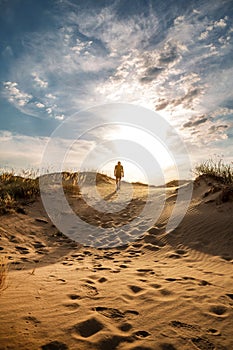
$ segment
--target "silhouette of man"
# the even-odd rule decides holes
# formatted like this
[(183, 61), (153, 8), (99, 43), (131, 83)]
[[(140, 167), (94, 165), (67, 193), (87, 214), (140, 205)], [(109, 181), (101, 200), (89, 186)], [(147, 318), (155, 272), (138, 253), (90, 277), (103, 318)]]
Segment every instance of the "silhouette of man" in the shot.
[(120, 190), (121, 178), (124, 177), (124, 171), (123, 166), (122, 166), (120, 161), (119, 160), (116, 166), (115, 164), (114, 175), (116, 178), (116, 191)]

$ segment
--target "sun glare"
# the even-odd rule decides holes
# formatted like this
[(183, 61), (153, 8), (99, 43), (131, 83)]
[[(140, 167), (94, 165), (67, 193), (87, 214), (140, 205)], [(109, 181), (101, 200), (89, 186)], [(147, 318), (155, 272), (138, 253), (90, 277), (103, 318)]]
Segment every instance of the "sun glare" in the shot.
[[(160, 184), (171, 179), (169, 177), (170, 172), (165, 171), (172, 168), (174, 173), (174, 162), (166, 147), (153, 135), (142, 129), (127, 125), (120, 125), (118, 128), (113, 130), (111, 135), (112, 141), (115, 145), (115, 150), (119, 155), (124, 154), (124, 148), (127, 147), (127, 154), (131, 152), (134, 156), (134, 159), (129, 159), (125, 161), (127, 168), (127, 180), (132, 181), (148, 181), (147, 173), (150, 173), (154, 179), (153, 183)], [(135, 145), (140, 145), (142, 152), (138, 152), (135, 149)], [(125, 140), (127, 143), (118, 142), (116, 140)], [(151, 159), (155, 160), (152, 164)]]

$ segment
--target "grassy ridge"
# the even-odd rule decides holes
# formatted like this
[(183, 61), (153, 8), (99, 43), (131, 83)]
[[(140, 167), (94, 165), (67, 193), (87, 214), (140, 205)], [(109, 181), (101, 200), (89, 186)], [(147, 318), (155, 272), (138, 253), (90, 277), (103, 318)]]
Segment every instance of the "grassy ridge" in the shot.
[[(39, 177), (35, 178), (30, 172), (24, 171), (22, 176), (17, 176), (12, 172), (5, 172), (0, 175), (0, 214), (4, 214), (14, 210), (19, 211), (23, 210), (21, 206), (32, 202), (40, 195), (39, 181)], [(196, 177), (205, 176), (211, 177), (215, 179), (221, 184), (233, 186), (233, 165), (225, 163), (221, 159), (217, 161), (211, 159), (201, 163), (195, 167), (194, 173)], [(63, 182), (63, 189), (66, 194), (72, 194), (70, 193), (79, 194), (78, 180), (87, 174), (93, 174), (90, 172), (82, 173), (62, 172)], [(96, 177), (97, 182), (109, 183), (111, 179), (107, 176), (103, 174), (97, 174)], [(175, 180), (169, 184), (175, 185), (177, 181)], [(48, 174), (47, 176), (56, 176), (56, 174)]]
[(14, 209), (20, 204), (24, 205), (35, 200), (35, 199), (39, 194), (39, 179), (25, 178), (20, 176), (16, 176), (12, 173), (7, 172), (0, 175), (0, 213), (3, 214), (8, 212), (12, 209)]
[[(14, 210), (16, 211), (23, 212), (22, 206), (31, 203), (36, 200), (40, 193), (39, 181), (39, 177), (35, 178), (33, 176), (30, 172), (23, 171), (23, 176), (17, 176), (12, 172), (6, 172), (0, 175), (0, 214), (5, 214)], [(63, 183), (63, 188), (65, 193), (69, 194), (78, 192), (77, 186), (73, 186), (77, 183), (77, 173), (71, 173), (65, 172), (62, 173)], [(49, 177), (55, 176), (55, 174), (48, 174)]]

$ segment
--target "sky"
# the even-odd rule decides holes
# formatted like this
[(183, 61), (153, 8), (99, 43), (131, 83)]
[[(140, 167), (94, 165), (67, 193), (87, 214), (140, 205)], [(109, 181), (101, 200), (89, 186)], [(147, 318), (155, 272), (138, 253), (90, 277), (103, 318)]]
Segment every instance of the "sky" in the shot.
[[(144, 121), (143, 107), (154, 114), (155, 126), (158, 119), (163, 118), (172, 130), (179, 135), (180, 142), (186, 147), (192, 166), (215, 156), (222, 157), (228, 162), (232, 162), (233, 118), (233, 20), (233, 0), (126, 0), (39, 0), (0, 0), (0, 54), (1, 58), (0, 73), (0, 138), (1, 144), (0, 167), (18, 169), (40, 168), (48, 145), (54, 137), (53, 151), (59, 153), (61, 148), (68, 148), (63, 167), (75, 169), (81, 168), (103, 170), (111, 175), (113, 164), (120, 156), (125, 165), (126, 179), (144, 181), (148, 176), (144, 175), (143, 162), (119, 152), (119, 148), (146, 149), (158, 165), (155, 169), (155, 183), (164, 178), (171, 179), (176, 176), (174, 163), (171, 159), (177, 144), (171, 145), (171, 140), (161, 149), (154, 134), (150, 144), (149, 125), (145, 119), (145, 131), (141, 130), (136, 119), (126, 126), (116, 111), (118, 105), (138, 107)], [(99, 112), (102, 105), (106, 106), (106, 115), (114, 115), (114, 125)], [(50, 154), (51, 163), (47, 166), (53, 168), (53, 158)], [(96, 161), (101, 154), (100, 164)], [(117, 137), (121, 142), (116, 146)]]

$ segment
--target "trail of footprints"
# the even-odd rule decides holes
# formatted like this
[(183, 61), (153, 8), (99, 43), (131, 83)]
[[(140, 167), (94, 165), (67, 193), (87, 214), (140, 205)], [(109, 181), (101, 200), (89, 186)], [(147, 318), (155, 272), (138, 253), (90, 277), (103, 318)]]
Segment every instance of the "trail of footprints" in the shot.
[[(136, 329), (133, 325), (133, 319), (140, 317), (138, 310), (123, 310), (100, 305), (92, 308), (90, 316), (73, 325), (68, 331), (75, 340), (84, 341), (91, 345), (90, 348), (94, 346), (100, 350), (113, 350), (119, 347), (125, 346), (133, 350), (153, 350), (153, 348), (148, 346), (140, 345), (140, 341), (147, 339), (155, 340), (155, 336), (145, 329)], [(112, 251), (106, 250), (98, 255), (87, 249), (70, 255), (61, 262), (64, 266), (72, 266), (77, 260), (79, 263), (77, 270), (85, 268), (83, 262), (87, 259), (93, 259), (92, 273), (103, 271), (103, 273), (119, 273), (130, 267), (131, 259), (142, 255), (143, 251), (142, 248), (152, 250), (151, 246), (162, 248), (163, 244), (159, 245), (149, 237), (144, 245), (140, 242), (136, 242), (129, 248), (126, 247), (123, 258), (121, 250)], [(159, 277), (161, 284), (157, 283), (158, 279), (152, 280), (156, 273), (153, 268), (142, 267), (136, 270), (137, 278), (138, 283), (128, 284), (128, 294), (122, 295), (129, 299), (136, 298), (151, 288), (158, 290), (162, 298), (172, 297), (173, 292), (169, 288), (170, 284), (177, 283), (185, 285), (189, 288), (193, 286), (199, 288), (212, 286), (210, 282), (205, 280), (195, 278), (191, 276), (185, 276), (177, 278), (161, 275)], [(221, 350), (224, 348), (217, 346), (211, 341), (213, 336), (221, 337), (221, 332), (214, 328), (201, 329), (201, 326), (184, 323), (179, 320), (173, 320), (168, 326), (176, 332), (178, 336), (192, 343), (195, 348), (201, 350)], [(68, 295), (69, 301), (63, 304), (70, 312), (76, 312), (79, 308), (83, 298), (90, 298), (94, 300), (99, 300), (99, 293), (96, 283), (102, 284), (108, 283), (109, 279), (107, 274), (93, 281), (91, 277), (84, 280), (79, 286), (78, 293), (72, 293)], [(222, 297), (227, 298), (228, 303), (218, 303), (209, 306), (207, 313), (219, 318), (223, 318), (228, 316), (228, 308), (227, 304), (232, 307), (233, 293), (229, 293)], [(41, 350), (66, 350), (70, 348), (66, 344), (55, 340), (41, 346)], [(174, 253), (169, 253), (168, 258), (177, 259), (187, 256), (188, 252), (180, 248), (174, 251)], [(166, 342), (158, 344), (161, 350), (179, 350), (171, 343)], [(26, 323), (35, 327), (39, 326), (40, 322), (31, 316), (25, 318)], [(15, 248), (24, 255), (27, 250), (20, 246)], [(43, 248), (40, 242), (35, 242), (35, 248), (39, 249)], [(65, 279), (57, 279), (58, 282), (66, 283)], [(108, 319), (111, 319), (111, 330), (109, 327)]]
[[(146, 339), (156, 340), (156, 336), (145, 329), (135, 329), (133, 324), (135, 319), (140, 317), (140, 313), (134, 309), (129, 309), (123, 310), (101, 305), (97, 305), (90, 309), (91, 314), (87, 317), (76, 323), (66, 331), (71, 335), (73, 339), (87, 343), (87, 348), (93, 349), (94, 348), (101, 350), (117, 350), (119, 348), (124, 349), (124, 345), (127, 349), (136, 350), (152, 350), (155, 348), (147, 346), (140, 345), (140, 342)], [(178, 320), (173, 320), (168, 324), (167, 329), (173, 329), (178, 337), (189, 344), (191, 343), (196, 349), (203, 350), (226, 350), (225, 348), (215, 344), (212, 340), (212, 336), (221, 337), (221, 333), (217, 329), (213, 328), (204, 329), (199, 325), (185, 323)], [(79, 287), (79, 294), (67, 294), (70, 301), (63, 305), (71, 311), (75, 311), (80, 307), (79, 302), (86, 297), (96, 299), (99, 293), (95, 284), (90, 275), (90, 279), (86, 279), (85, 283), (81, 283)], [(69, 350), (67, 344), (55, 340), (41, 346), (41, 350)], [(227, 314), (228, 308), (224, 305), (217, 304), (210, 306), (209, 312), (216, 316), (221, 317)], [(168, 341), (163, 343), (159, 343), (157, 348), (163, 350), (178, 350), (178, 348)], [(40, 321), (30, 315), (23, 318), (26, 323), (35, 327), (40, 326)], [(138, 293), (143, 292), (143, 287), (128, 284), (128, 289), (137, 297)], [(150, 276), (152, 269), (138, 269), (139, 275), (144, 274), (144, 278), (141, 282), (147, 282), (146, 276)], [(229, 293), (222, 297), (227, 304), (232, 305), (233, 294)], [(161, 285), (157, 284), (148, 284), (152, 287), (164, 291)], [(109, 281), (104, 277), (97, 280), (100, 284)], [(168, 282), (174, 282), (175, 279), (171, 279), (167, 278)]]
[[(135, 310), (128, 309), (124, 311), (116, 308), (101, 306), (96, 306), (91, 309), (92, 315), (73, 326), (69, 331), (74, 338), (78, 340), (84, 340), (95, 346), (101, 350), (112, 350), (124, 347), (124, 344), (133, 344), (129, 349), (140, 350), (146, 349), (153, 350), (151, 347), (138, 345), (138, 341), (148, 338), (155, 340), (154, 335), (145, 329), (134, 330), (133, 320), (141, 315)], [(225, 349), (215, 345), (208, 337), (215, 336), (221, 337), (221, 333), (215, 328), (202, 329), (199, 325), (195, 325), (182, 322), (178, 320), (173, 320), (168, 326), (176, 332), (179, 337), (186, 340), (187, 344), (191, 342), (198, 350), (221, 350)], [(95, 283), (91, 280), (86, 280), (87, 283), (81, 285), (80, 291), (84, 291), (88, 297), (95, 297), (98, 293), (98, 289), (91, 284)], [(213, 314), (218, 317), (222, 317), (227, 316), (228, 307), (224, 305), (218, 304), (209, 307), (209, 314)], [(128, 284), (128, 288), (135, 297), (145, 290), (141, 286)], [(160, 290), (161, 295), (168, 296), (171, 292), (160, 285), (155, 283), (149, 285), (154, 288)], [(159, 345), (162, 350), (179, 350), (171, 343), (160, 343)], [(137, 270), (139, 275), (149, 276), (154, 272), (153, 269), (142, 268)], [(207, 286), (211, 284), (202, 283), (194, 278), (184, 276), (183, 281), (194, 281), (201, 286)], [(227, 297), (228, 305), (232, 305), (233, 294), (229, 293), (222, 297), (225, 301)], [(82, 299), (81, 295), (71, 294), (68, 297), (73, 301)], [(115, 332), (110, 329), (105, 319), (111, 319), (111, 327), (114, 326)], [(171, 283), (176, 281), (176, 279), (170, 278), (164, 279)], [(140, 282), (147, 282), (147, 278), (139, 279)], [(74, 309), (78, 307), (75, 302)], [(72, 308), (70, 303), (67, 307)], [(133, 346), (136, 341), (137, 345)], [(107, 280), (101, 283), (107, 282)]]
[(204, 331), (198, 325), (194, 325), (185, 323), (178, 321), (171, 321), (170, 325), (177, 330), (177, 331), (183, 338), (187, 338), (189, 340), (195, 345), (197, 349), (204, 350), (213, 350), (218, 349), (220, 350), (220, 347), (216, 347), (205, 335), (201, 335), (204, 333), (214, 335), (218, 335), (219, 337), (220, 333), (215, 329), (211, 328)]
[[(96, 344), (97, 348), (101, 350), (106, 350), (110, 349), (112, 350), (117, 349), (118, 345), (122, 343), (133, 343), (138, 340), (146, 338), (150, 336), (150, 333), (145, 330), (132, 331), (133, 327), (129, 320), (138, 317), (139, 313), (135, 310), (130, 310), (122, 311), (118, 309), (114, 308), (99, 306), (95, 306), (97, 307), (92, 308), (94, 315), (78, 323), (71, 328), (70, 331), (73, 337), (79, 339), (87, 339), (93, 344)], [(115, 330), (115, 335), (108, 327), (108, 322), (105, 321), (105, 319), (111, 319), (111, 327), (114, 326)], [(94, 336), (101, 331), (102, 333), (102, 337), (93, 338), (90, 340), (88, 339)]]

